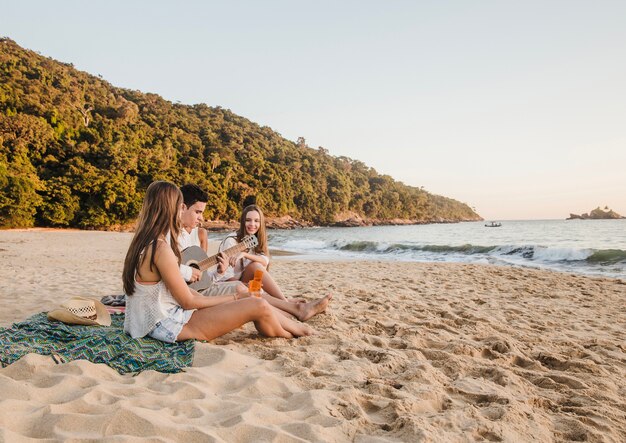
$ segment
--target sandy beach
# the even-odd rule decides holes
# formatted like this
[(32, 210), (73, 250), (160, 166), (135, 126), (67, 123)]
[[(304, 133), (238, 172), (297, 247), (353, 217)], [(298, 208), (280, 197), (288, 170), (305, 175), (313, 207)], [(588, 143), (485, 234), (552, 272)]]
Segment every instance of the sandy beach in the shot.
[[(202, 441), (426, 441), (540, 441), (626, 442), (626, 282), (529, 269), (442, 263), (340, 262), (305, 262), (295, 255), (276, 259), (271, 271), (288, 296), (312, 298), (331, 292), (335, 295), (328, 311), (307, 322), (319, 332), (316, 336), (292, 340), (260, 338), (250, 324), (209, 343), (197, 343), (194, 366), (177, 375), (147, 371), (135, 376), (119, 374), (108, 366), (79, 361), (56, 365), (51, 357), (31, 354), (0, 370), (0, 441)], [(120, 271), (131, 233), (41, 230), (0, 231), (0, 326), (7, 327), (38, 312), (51, 310), (68, 297), (78, 295), (96, 298), (121, 292)]]

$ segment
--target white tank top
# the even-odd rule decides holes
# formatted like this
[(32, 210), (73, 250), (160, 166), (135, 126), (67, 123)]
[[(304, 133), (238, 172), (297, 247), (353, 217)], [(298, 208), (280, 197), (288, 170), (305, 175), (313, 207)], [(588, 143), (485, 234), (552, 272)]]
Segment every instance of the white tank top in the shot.
[(181, 251), (188, 247), (193, 246), (201, 246), (200, 241), (198, 233), (198, 227), (194, 227), (191, 232), (187, 232), (185, 228), (182, 228), (179, 236), (178, 241), (179, 247)]
[(134, 338), (139, 338), (144, 337), (153, 330), (157, 323), (168, 316), (168, 310), (179, 305), (172, 295), (162, 280), (156, 283), (147, 284), (137, 282), (135, 273), (134, 290), (134, 294), (126, 296), (126, 304), (124, 326), (124, 330)]

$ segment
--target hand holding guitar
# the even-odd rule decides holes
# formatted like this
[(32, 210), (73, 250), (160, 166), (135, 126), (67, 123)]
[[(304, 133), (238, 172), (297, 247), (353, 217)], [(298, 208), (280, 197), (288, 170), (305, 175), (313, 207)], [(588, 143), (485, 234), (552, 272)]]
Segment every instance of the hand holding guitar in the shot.
[(198, 269), (192, 267), (192, 272), (191, 279), (188, 281), (191, 283), (198, 281), (201, 277), (203, 272)]
[(242, 260), (244, 257), (244, 253), (239, 253), (235, 255), (231, 257), (230, 256), (229, 262), (230, 266), (235, 267), (236, 264), (238, 260)]
[[(229, 266), (229, 262), (227, 256), (222, 252), (217, 255), (217, 273), (221, 275), (225, 273)], [(202, 274), (201, 273), (198, 269), (200, 275)]]

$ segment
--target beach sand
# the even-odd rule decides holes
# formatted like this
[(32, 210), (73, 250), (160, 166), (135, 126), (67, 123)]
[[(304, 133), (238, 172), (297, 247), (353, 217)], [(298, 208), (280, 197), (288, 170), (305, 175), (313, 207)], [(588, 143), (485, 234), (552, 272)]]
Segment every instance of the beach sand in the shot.
[[(458, 264), (298, 261), (298, 257), (282, 257), (273, 262), (272, 273), (289, 296), (317, 297), (332, 292), (335, 296), (327, 312), (308, 321), (320, 335), (292, 340), (259, 338), (251, 324), (208, 343), (197, 343), (194, 365), (183, 373), (168, 375), (150, 371), (122, 376), (107, 366), (80, 361), (57, 365), (50, 357), (31, 354), (0, 371), (0, 441), (86, 441), (104, 438), (114, 441), (378, 441), (626, 441), (626, 285), (623, 281), (517, 268)], [(51, 310), (67, 297), (78, 295), (95, 297), (120, 293), (122, 262), (132, 233), (29, 230), (25, 231), (0, 231), (0, 325), (5, 327), (38, 312)]]

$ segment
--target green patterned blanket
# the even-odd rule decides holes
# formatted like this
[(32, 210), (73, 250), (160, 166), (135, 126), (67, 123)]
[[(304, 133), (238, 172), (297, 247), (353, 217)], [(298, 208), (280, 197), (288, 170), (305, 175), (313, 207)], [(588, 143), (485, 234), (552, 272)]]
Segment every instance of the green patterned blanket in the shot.
[(133, 339), (123, 331), (124, 315), (112, 315), (111, 327), (67, 325), (60, 322), (48, 321), (46, 313), (39, 313), (20, 323), (15, 323), (9, 328), (0, 328), (0, 363), (3, 367), (9, 365), (28, 353), (57, 356), (64, 362), (80, 359), (84, 359), (96, 363), (103, 363), (117, 370), (120, 374), (150, 370), (168, 373), (180, 372), (184, 368), (190, 366), (193, 360), (194, 344), (193, 340), (172, 344), (165, 343), (148, 337), (141, 339)]

